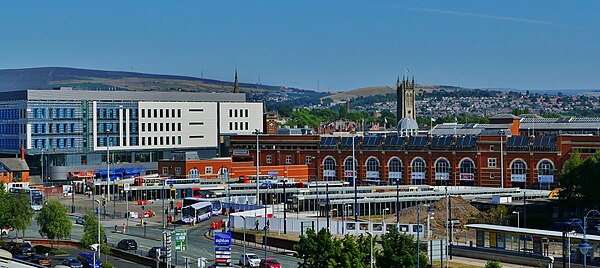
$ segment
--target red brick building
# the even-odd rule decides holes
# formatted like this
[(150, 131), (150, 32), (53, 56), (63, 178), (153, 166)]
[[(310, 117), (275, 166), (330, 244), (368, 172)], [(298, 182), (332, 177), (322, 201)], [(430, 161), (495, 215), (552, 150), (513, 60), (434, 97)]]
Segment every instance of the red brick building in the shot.
[[(559, 173), (565, 162), (576, 149), (585, 157), (590, 157), (600, 146), (600, 136), (565, 135), (551, 136), (519, 136), (518, 125), (513, 122), (498, 122), (499, 125), (506, 124), (506, 132), (518, 133), (512, 136), (488, 135), (456, 135), (400, 137), (395, 134), (358, 136), (354, 138), (354, 154), (357, 179), (362, 184), (394, 184), (397, 178), (403, 184), (464, 185), (499, 187), (536, 187), (550, 188), (556, 186)], [(267, 135), (259, 137), (261, 166), (269, 166), (285, 164), (307, 164), (309, 178), (323, 180), (342, 180), (353, 181), (352, 146), (353, 140), (351, 136), (285, 136)], [(233, 136), (231, 140), (232, 161), (255, 161), (256, 149), (256, 136)]]

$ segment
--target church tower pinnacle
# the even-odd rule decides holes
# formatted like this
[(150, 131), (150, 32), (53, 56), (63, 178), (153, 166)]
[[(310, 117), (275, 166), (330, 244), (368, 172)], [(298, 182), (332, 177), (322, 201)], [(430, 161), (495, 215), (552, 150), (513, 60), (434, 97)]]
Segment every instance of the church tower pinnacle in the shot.
[(236, 67), (235, 74), (234, 89), (234, 93), (239, 93), (239, 89), (238, 76), (237, 68)]

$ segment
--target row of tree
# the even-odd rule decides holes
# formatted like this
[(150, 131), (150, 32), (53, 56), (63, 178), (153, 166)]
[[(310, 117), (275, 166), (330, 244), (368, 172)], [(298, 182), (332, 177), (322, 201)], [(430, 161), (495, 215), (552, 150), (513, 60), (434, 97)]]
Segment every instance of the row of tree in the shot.
[(418, 262), (420, 267), (427, 267), (428, 261), (425, 248), (422, 248), (419, 262), (417, 259), (417, 245), (412, 236), (400, 233), (396, 228), (392, 227), (389, 232), (379, 237), (373, 237), (373, 241), (380, 241), (381, 247), (371, 244), (371, 236), (357, 236), (347, 235), (342, 238), (336, 238), (332, 236), (330, 232), (325, 229), (320, 230), (318, 233), (311, 229), (307, 231), (306, 235), (300, 236), (300, 240), (294, 247), (296, 257), (302, 260), (298, 263), (300, 268), (335, 268), (339, 267), (360, 268), (370, 267), (372, 255), (375, 267), (417, 267)]
[(14, 195), (6, 191), (4, 183), (0, 181), (0, 227), (3, 229), (12, 229), (16, 230), (17, 237), (19, 232), (24, 232), (31, 222), (33, 218), (33, 212), (30, 207), (30, 197), (24, 194)]
[(600, 192), (600, 183), (598, 183), (597, 178), (600, 173), (600, 151), (596, 151), (594, 155), (584, 160), (582, 158), (579, 152), (576, 152), (572, 154), (569, 160), (567, 160), (559, 177), (559, 184), (561, 189), (559, 193), (560, 199), (564, 201), (567, 206), (583, 207), (589, 209), (598, 208), (600, 201), (600, 195), (597, 194)]

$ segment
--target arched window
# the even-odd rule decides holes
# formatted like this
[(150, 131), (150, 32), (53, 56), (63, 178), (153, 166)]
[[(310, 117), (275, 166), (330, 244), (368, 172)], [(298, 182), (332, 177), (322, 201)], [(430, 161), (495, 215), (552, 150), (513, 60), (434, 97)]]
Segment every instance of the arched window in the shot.
[(200, 175), (199, 177), (200, 174), (198, 170), (199, 169), (193, 168), (188, 172), (188, 178), (191, 179), (199, 179)]
[(358, 179), (358, 175), (356, 171), (358, 170), (358, 162), (352, 157), (347, 157), (344, 162), (344, 176), (348, 182), (353, 183), (353, 178), (355, 175)]
[(551, 161), (547, 160), (543, 160), (539, 162), (538, 167), (538, 182), (541, 183), (545, 183), (549, 184), (554, 183), (554, 165)]
[(379, 176), (380, 167), (380, 163), (378, 159), (374, 157), (371, 157), (367, 160), (366, 165), (367, 170), (366, 177), (368, 179), (379, 179), (380, 175)]
[(511, 181), (514, 182), (526, 182), (526, 178), (527, 168), (526, 164), (523, 160), (519, 159), (513, 161), (510, 168), (511, 170)]
[(412, 170), (411, 171), (411, 175), (412, 183), (416, 185), (424, 184), (426, 175), (426, 165), (425, 161), (421, 158), (414, 158), (411, 166)]
[(440, 158), (436, 161), (435, 168), (435, 172), (436, 172), (435, 176), (435, 180), (449, 180), (450, 176), (449, 175), (450, 168), (450, 164), (448, 160), (444, 158)]
[(392, 184), (401, 183), (402, 175), (402, 164), (401, 160), (397, 157), (394, 157), (389, 160), (388, 165), (388, 173), (389, 183)]
[(460, 162), (459, 171), (460, 176), (460, 180), (466, 180), (471, 181), (475, 179), (475, 168), (474, 163), (471, 159), (467, 158), (465, 158)]
[(334, 158), (330, 156), (329, 156), (324, 159), (323, 164), (323, 175), (324, 179), (328, 181), (335, 180), (336, 178), (336, 162)]
[(221, 178), (227, 178), (228, 175), (229, 177), (228, 168), (224, 167), (221, 167), (218, 172), (218, 176)]

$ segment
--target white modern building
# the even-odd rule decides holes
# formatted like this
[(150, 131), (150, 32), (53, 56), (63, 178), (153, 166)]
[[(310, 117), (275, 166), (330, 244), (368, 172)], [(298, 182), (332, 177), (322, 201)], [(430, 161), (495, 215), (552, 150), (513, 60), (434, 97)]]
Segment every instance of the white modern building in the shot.
[(20, 153), (20, 148), (24, 146), (26, 156), (33, 173), (41, 173), (42, 154), (44, 158), (45, 174), (54, 179), (65, 179), (70, 175), (92, 170), (97, 174), (106, 173), (106, 153), (108, 148), (111, 154), (111, 176), (124, 175), (131, 170), (149, 172), (156, 171), (158, 159), (170, 158), (174, 151), (194, 151), (201, 157), (218, 157), (227, 136), (250, 133), (263, 127), (263, 104), (246, 102), (246, 96), (242, 93), (213, 93), (126, 91), (100, 91), (62, 89), (58, 90), (23, 90), (2, 93), (0, 101), (0, 155), (14, 155)]

